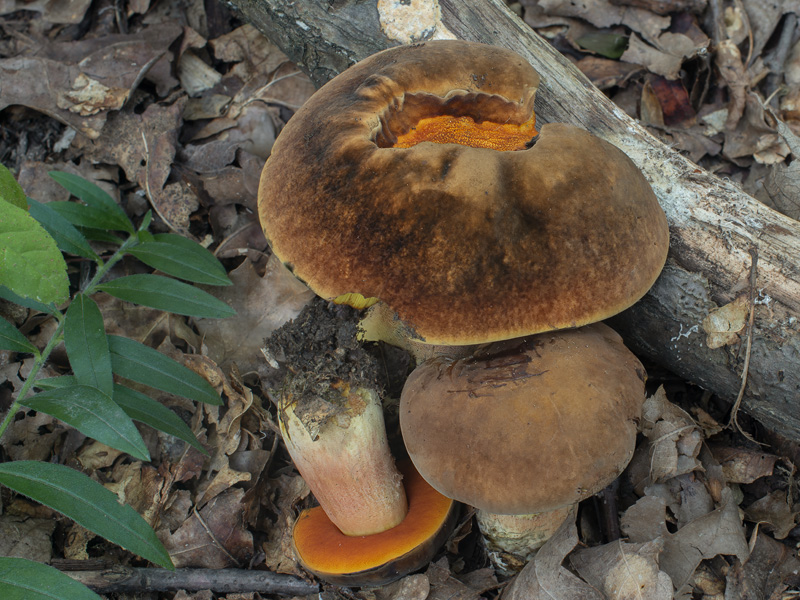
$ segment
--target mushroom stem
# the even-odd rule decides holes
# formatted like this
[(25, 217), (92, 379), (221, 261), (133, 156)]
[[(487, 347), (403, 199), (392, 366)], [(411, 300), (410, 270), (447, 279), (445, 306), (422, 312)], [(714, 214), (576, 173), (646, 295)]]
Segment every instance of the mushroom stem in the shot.
[[(299, 407), (289, 399), (282, 400), (280, 407), (280, 423), (282, 435), (294, 463), (328, 517), (345, 535), (358, 536), (380, 533), (398, 525), (405, 518), (408, 506), (401, 476), (391, 455), (386, 434), (381, 403), (376, 391), (361, 387), (352, 390), (345, 384), (337, 391), (341, 397), (338, 411), (332, 415), (314, 415), (312, 407)], [(322, 423), (312, 436), (306, 424), (312, 424), (314, 430), (321, 419)]]
[(551, 511), (521, 515), (502, 515), (479, 509), (476, 514), (476, 519), (492, 564), (503, 574), (509, 576), (516, 574), (531, 560), (538, 550), (570, 516), (571, 512), (576, 505), (569, 505)]

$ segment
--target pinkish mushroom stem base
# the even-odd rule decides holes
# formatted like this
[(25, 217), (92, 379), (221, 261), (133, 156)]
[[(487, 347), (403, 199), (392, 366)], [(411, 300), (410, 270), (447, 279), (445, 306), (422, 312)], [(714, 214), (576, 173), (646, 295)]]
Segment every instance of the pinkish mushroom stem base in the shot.
[(280, 406), (280, 424), (283, 438), (294, 463), (328, 517), (345, 535), (360, 536), (383, 532), (399, 524), (405, 518), (408, 508), (401, 475), (397, 469), (388, 445), (381, 403), (376, 391), (364, 388), (350, 389), (346, 386), (341, 390), (341, 410), (332, 416), (327, 416), (315, 437), (311, 435), (298, 414), (303, 414), (308, 421), (307, 413), (301, 413), (289, 400)]

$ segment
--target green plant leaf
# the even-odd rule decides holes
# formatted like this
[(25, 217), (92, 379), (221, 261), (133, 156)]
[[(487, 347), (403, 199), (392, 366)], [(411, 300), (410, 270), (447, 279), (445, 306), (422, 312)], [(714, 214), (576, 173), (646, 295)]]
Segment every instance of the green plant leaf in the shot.
[(63, 514), (87, 529), (139, 556), (163, 567), (174, 568), (169, 555), (147, 522), (130, 506), (120, 504), (116, 495), (84, 474), (62, 465), (36, 461), (14, 461), (0, 464), (0, 483), (45, 505)]
[(101, 597), (67, 575), (48, 565), (26, 559), (13, 557), (0, 557), (0, 590), (2, 590), (4, 600), (101, 600)]
[(0, 318), (0, 349), (9, 351), (30, 353), (38, 355), (39, 353), (38, 349), (18, 331), (16, 327), (4, 319)]
[(76, 202), (64, 201), (54, 201), (47, 204), (49, 207), (73, 225), (77, 227), (104, 231), (117, 229), (115, 221), (109, 217), (102, 209)]
[(89, 206), (102, 212), (114, 224), (106, 228), (134, 233), (134, 228), (124, 211), (109, 194), (93, 183), (79, 176), (64, 172), (52, 171), (48, 174), (58, 183)]
[(579, 38), (575, 41), (580, 47), (594, 52), (610, 59), (619, 59), (628, 47), (628, 37), (616, 34), (608, 33), (590, 33)]
[[(204, 454), (208, 454), (186, 423), (174, 412), (159, 402), (140, 392), (119, 384), (114, 384), (114, 392), (112, 398), (125, 412), (131, 418), (165, 433), (176, 437), (188, 443)], [(42, 389), (58, 389), (71, 386), (76, 384), (75, 376), (69, 375), (36, 380), (35, 387)]]
[(209, 383), (198, 374), (156, 350), (138, 342), (121, 336), (107, 335), (111, 353), (113, 370), (115, 374), (138, 383), (173, 394), (209, 404), (222, 405), (220, 396)]
[(26, 210), (28, 206), (25, 192), (16, 180), (11, 172), (4, 165), (0, 164), (0, 199), (20, 208)]
[(7, 287), (0, 285), (0, 297), (8, 301), (30, 309), (54, 315), (58, 312), (56, 308), (53, 304), (47, 304), (33, 300), (29, 298), (25, 298), (15, 293)]
[(29, 212), (47, 231), (55, 240), (58, 246), (62, 251), (97, 261), (99, 258), (85, 238), (71, 223), (59, 213), (48, 205), (29, 198)]
[(82, 385), (49, 390), (18, 401), (30, 409), (53, 416), (99, 442), (127, 453), (143, 461), (150, 460), (146, 446), (134, 424), (121, 408), (110, 396), (93, 387)]
[(138, 274), (119, 278), (97, 286), (99, 290), (126, 301), (182, 315), (206, 318), (223, 318), (235, 315), (235, 311), (223, 302), (204, 291), (186, 283), (169, 278), (150, 274)]
[(188, 443), (204, 454), (208, 454), (187, 424), (174, 412), (159, 402), (142, 393), (122, 385), (115, 384), (113, 400), (133, 419), (148, 425), (160, 431), (178, 438)]
[(66, 263), (54, 240), (46, 231), (27, 211), (7, 202), (0, 202), (0, 284), (7, 287), (17, 294), (46, 304), (52, 302), (60, 303), (67, 299), (69, 286)]
[(110, 353), (104, 327), (103, 317), (97, 305), (92, 299), (81, 293), (74, 298), (67, 312), (64, 327), (64, 342), (68, 358), (78, 384), (94, 387), (110, 397), (113, 392), (113, 377)]
[(153, 241), (144, 241), (130, 250), (129, 253), (148, 265), (169, 275), (197, 283), (222, 286), (232, 284), (223, 266), (212, 253), (195, 242), (177, 234), (156, 234)]

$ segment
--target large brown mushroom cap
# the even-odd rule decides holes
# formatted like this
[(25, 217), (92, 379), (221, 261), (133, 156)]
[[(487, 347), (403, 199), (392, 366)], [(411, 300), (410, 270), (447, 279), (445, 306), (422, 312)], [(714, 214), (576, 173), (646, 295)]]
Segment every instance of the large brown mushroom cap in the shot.
[(534, 145), (513, 151), (425, 141), (406, 147), (392, 147), (426, 118), (444, 114), (499, 126), (533, 138), (533, 101), (539, 77), (525, 59), (505, 49), (461, 41), (441, 41), (394, 48), (369, 57), (324, 85), (291, 119), (278, 138), (261, 177), (258, 212), (274, 253), (319, 295), (330, 300), (351, 292), (386, 302), (422, 342), (442, 344), (464, 344), (503, 339), (594, 322), (628, 308), (650, 288), (664, 264), (669, 240), (666, 220), (645, 178), (620, 150), (581, 129), (561, 124), (544, 125)]
[(624, 346), (618, 334), (600, 322), (580, 329), (547, 333), (495, 345), (487, 356), (455, 360), (430, 359), (413, 371), (403, 389), (400, 407), (400, 423), (408, 453), (422, 476), (440, 493), (493, 513), (522, 514), (548, 511), (574, 504), (599, 491), (617, 477), (632, 457), (644, 394), (644, 369), (634, 355)]

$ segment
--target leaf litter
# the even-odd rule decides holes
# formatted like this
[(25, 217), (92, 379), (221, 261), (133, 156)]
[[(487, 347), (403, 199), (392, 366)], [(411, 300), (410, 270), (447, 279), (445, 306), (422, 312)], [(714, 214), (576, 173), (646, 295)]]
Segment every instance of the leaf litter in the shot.
[[(301, 312), (311, 295), (284, 278), (259, 229), (254, 201), (261, 167), (281, 126), (314, 90), (310, 80), (252, 26), (239, 24), (224, 12), (207, 13), (203, 3), (129, 1), (127, 11), (96, 14), (92, 3), (0, 0), (0, 73), (5, 84), (0, 87), (0, 161), (12, 167), (31, 196), (42, 201), (67, 200), (44, 174), (54, 168), (76, 173), (101, 185), (135, 218), (154, 211), (159, 232), (177, 232), (205, 243), (226, 263), (234, 285), (213, 291), (237, 308), (240, 316), (224, 323), (198, 321), (133, 307), (103, 294), (98, 296), (108, 331), (136, 338), (191, 366), (223, 394), (224, 407), (203, 407), (167, 394), (154, 395), (187, 423), (210, 454), (205, 455), (166, 435), (141, 429), (154, 462), (144, 465), (68, 429), (50, 417), (29, 411), (12, 424), (2, 445), (9, 458), (58, 461), (83, 469), (133, 506), (153, 525), (178, 565), (201, 568), (254, 567), (303, 576), (294, 558), (289, 532), (299, 510), (311, 502), (308, 489), (282, 451), (270, 399), (277, 374), (262, 352), (263, 340)], [(652, 380), (667, 383), (648, 398), (636, 455), (620, 482), (617, 512), (623, 539), (607, 539), (593, 522), (591, 501), (547, 543), (517, 577), (499, 580), (488, 563), (476, 529), (466, 526), (427, 570), (381, 588), (349, 592), (326, 588), (325, 595), (367, 600), (461, 598), (791, 598), (798, 589), (797, 528), (800, 513), (792, 457), (769, 451), (723, 429), (724, 415), (712, 399), (656, 373)], [(523, 0), (516, 5), (526, 22), (545, 36), (627, 112), (640, 119), (652, 133), (705, 168), (733, 180), (777, 210), (798, 219), (797, 135), (800, 131), (800, 43), (792, 33), (798, 2), (687, 0)], [(91, 558), (98, 544), (85, 529), (52, 519), (52, 513), (25, 499), (4, 497), (3, 524), (20, 533), (4, 537), (9, 545), (25, 542), (36, 548), (6, 551), (20, 555)], [(709, 345), (739, 345), (747, 303), (734, 301), (710, 312), (704, 326)], [(6, 353), (0, 376), (5, 396), (18, 390), (25, 376), (25, 361)], [(28, 312), (10, 317), (36, 340), (47, 338), (48, 319)], [(577, 41), (612, 35), (622, 51), (620, 57), (598, 54)], [(59, 375), (68, 363), (56, 352), (47, 374)], [(141, 265), (122, 263), (118, 274), (140, 271)], [(178, 593), (181, 598), (212, 597), (207, 593)], [(388, 364), (402, 376), (407, 361)], [(397, 392), (387, 383), (387, 402)]]

